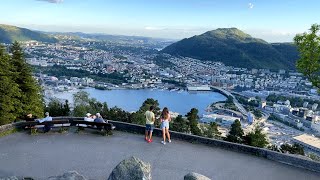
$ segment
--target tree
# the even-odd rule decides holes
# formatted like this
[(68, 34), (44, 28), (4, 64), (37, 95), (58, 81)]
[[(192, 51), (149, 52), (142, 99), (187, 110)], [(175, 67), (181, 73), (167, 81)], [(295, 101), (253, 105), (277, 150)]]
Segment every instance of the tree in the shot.
[(179, 114), (176, 118), (171, 121), (171, 125), (170, 126), (171, 130), (179, 132), (183, 132), (184, 133), (188, 132), (188, 125), (186, 120), (182, 118), (181, 114), (180, 116)]
[(22, 93), (20, 99), (20, 103), (21, 104), (17, 105), (22, 107), (22, 112), (19, 113), (18, 116), (22, 117), (27, 114), (31, 113), (35, 115), (36, 116), (42, 116), (43, 114), (43, 100), (42, 95), (40, 89), (40, 87), (36, 81), (32, 76), (32, 71), (30, 67), (28, 65), (25, 60), (23, 51), (18, 42), (14, 42), (10, 48), (10, 52), (12, 53), (11, 60), (15, 74), (14, 79), (15, 83), (17, 83), (19, 88)]
[(299, 34), (294, 37), (294, 41), (297, 46), (300, 53), (300, 57), (297, 62), (297, 68), (300, 72), (304, 74), (313, 85), (319, 89), (320, 87), (320, 37), (319, 35), (320, 25), (316, 24), (313, 24), (309, 30), (311, 31), (308, 33)]
[(76, 116), (81, 117), (85, 115), (85, 114), (89, 112), (94, 114), (99, 112), (102, 116), (106, 116), (106, 115), (102, 113), (106, 113), (108, 108), (107, 103), (102, 103), (93, 98), (91, 98), (89, 97), (89, 93), (82, 91), (80, 91), (73, 95), (74, 101), (74, 108), (73, 115)]
[(305, 154), (304, 151), (303, 147), (298, 144), (297, 145), (296, 143), (292, 145), (288, 144), (284, 144), (280, 146), (281, 150), (280, 148), (281, 152), (285, 153), (296, 154), (303, 155)]
[(219, 132), (218, 128), (218, 124), (215, 122), (211, 122), (207, 128), (207, 129), (204, 133), (207, 137), (212, 138), (220, 138), (221, 133)]
[(198, 119), (199, 121), (198, 110), (195, 108), (193, 108), (189, 111), (191, 112), (188, 112), (186, 116), (189, 122), (189, 127), (192, 134), (200, 136), (202, 135), (202, 133), (198, 126)]
[(266, 136), (267, 135), (261, 132), (263, 131), (259, 128), (256, 128), (254, 132), (251, 132), (244, 137), (245, 143), (251, 146), (257, 147), (264, 148), (268, 143)]
[(54, 117), (61, 116), (68, 116), (70, 112), (68, 101), (67, 99), (65, 102), (65, 104), (63, 104), (56, 98), (50, 99), (50, 102), (48, 104), (48, 105), (45, 109), (45, 111), (49, 112), (51, 116), (56, 116)]
[(20, 114), (22, 112), (22, 108), (20, 104), (21, 91), (19, 88), (18, 84), (14, 81), (13, 77), (17, 73), (13, 72), (13, 68), (10, 63), (9, 60), (10, 60), (10, 56), (6, 52), (3, 46), (0, 45), (0, 99), (0, 125), (7, 124), (13, 122)]
[(239, 120), (235, 120), (233, 124), (231, 126), (231, 131), (230, 129), (228, 136), (227, 134), (226, 140), (230, 142), (241, 143), (243, 142), (243, 137), (244, 133)]
[[(153, 111), (156, 117), (160, 116), (160, 110), (158, 101), (151, 98), (149, 98), (145, 100), (139, 110), (131, 115), (130, 118), (132, 122), (133, 123), (137, 124), (144, 125), (146, 121), (145, 116), (146, 115), (144, 115), (147, 110), (149, 110), (150, 106), (153, 106), (154, 108), (154, 110)], [(159, 121), (155, 121), (155, 125), (157, 126), (161, 123)]]
[(257, 109), (253, 109), (253, 113), (256, 118), (258, 119), (262, 117), (262, 112), (261, 111)]

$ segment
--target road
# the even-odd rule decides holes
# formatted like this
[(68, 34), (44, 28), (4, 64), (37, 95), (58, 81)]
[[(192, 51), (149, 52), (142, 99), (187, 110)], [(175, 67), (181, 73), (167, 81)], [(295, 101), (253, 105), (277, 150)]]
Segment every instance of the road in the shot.
[(230, 92), (219, 87), (213, 86), (211, 86), (211, 88), (216, 89), (219, 91), (221, 91), (224, 95), (233, 97), (233, 101), (235, 105), (242, 114), (246, 117), (247, 117), (248, 113), (244, 107), (238, 102), (234, 95), (230, 93)]

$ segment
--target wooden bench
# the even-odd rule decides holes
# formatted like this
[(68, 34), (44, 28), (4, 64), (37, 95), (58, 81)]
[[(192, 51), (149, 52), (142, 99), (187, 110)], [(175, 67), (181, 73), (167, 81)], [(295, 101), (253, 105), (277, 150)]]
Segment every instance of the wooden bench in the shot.
[(70, 124), (69, 120), (65, 119), (67, 120), (61, 120), (45, 121), (41, 123), (37, 121), (33, 121), (23, 122), (19, 124), (20, 127), (26, 129), (30, 129), (30, 133), (32, 134), (36, 134), (39, 127), (42, 127), (46, 125), (50, 126), (52, 128), (59, 128), (60, 133), (61, 132), (65, 131), (65, 128), (70, 126)]
[(97, 130), (103, 134), (104, 135), (110, 135), (113, 133), (111, 132), (114, 128), (115, 130), (115, 126), (114, 126), (110, 123), (104, 123), (90, 122), (82, 120), (73, 120), (70, 126), (76, 126), (78, 127), (78, 131), (82, 131), (80, 130), (87, 128)]

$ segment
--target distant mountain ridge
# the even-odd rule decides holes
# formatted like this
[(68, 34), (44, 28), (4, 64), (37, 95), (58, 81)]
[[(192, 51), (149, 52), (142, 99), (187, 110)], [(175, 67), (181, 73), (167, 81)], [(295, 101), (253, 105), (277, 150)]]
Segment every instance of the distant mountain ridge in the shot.
[(59, 41), (57, 39), (46, 34), (40, 32), (34, 31), (24, 28), (17, 27), (15, 26), (0, 24), (0, 43), (11, 43), (14, 41), (28, 41), (33, 40), (41, 42), (47, 42), (51, 43)]
[(166, 47), (161, 51), (172, 55), (176, 55), (210, 61), (219, 61), (229, 66), (252, 68), (281, 69), (295, 69), (295, 62), (298, 58), (298, 53), (296, 48), (293, 44), (287, 43), (277, 43), (271, 44), (261, 39), (255, 38), (235, 28), (220, 28), (215, 30), (206, 32), (203, 34), (184, 39)]

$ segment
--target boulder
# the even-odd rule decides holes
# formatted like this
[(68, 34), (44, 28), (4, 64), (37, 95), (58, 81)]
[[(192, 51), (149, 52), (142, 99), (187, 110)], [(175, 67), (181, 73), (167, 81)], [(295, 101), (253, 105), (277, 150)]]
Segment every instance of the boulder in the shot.
[(188, 173), (188, 174), (184, 176), (184, 180), (211, 180), (211, 179), (203, 175), (197, 173), (191, 172), (193, 173)]
[(151, 165), (148, 163), (146, 163), (135, 157), (131, 157), (129, 158), (124, 160), (117, 165), (113, 170), (108, 179), (109, 180), (151, 180)]
[(71, 172), (64, 173), (63, 175), (59, 176), (53, 176), (48, 178), (48, 180), (86, 180), (86, 178), (78, 173), (79, 172), (73, 171), (69, 171)]
[(12, 176), (8, 177), (0, 177), (0, 180), (19, 180), (19, 178), (15, 176)]

